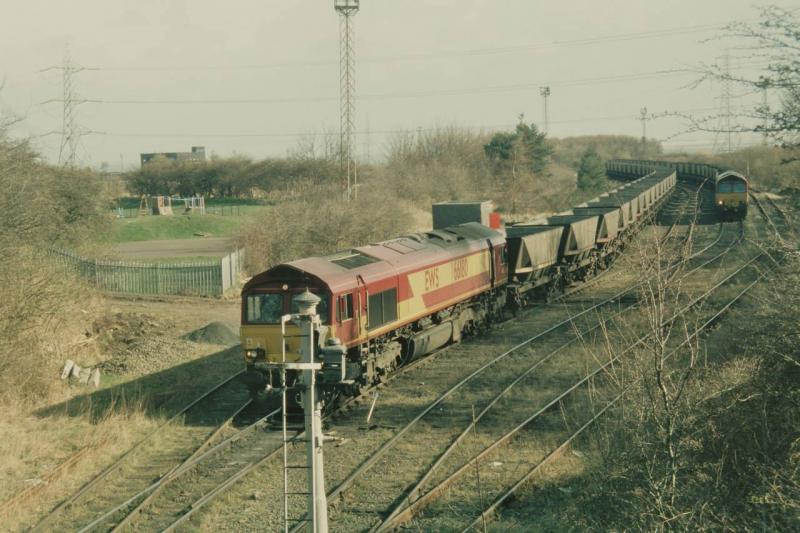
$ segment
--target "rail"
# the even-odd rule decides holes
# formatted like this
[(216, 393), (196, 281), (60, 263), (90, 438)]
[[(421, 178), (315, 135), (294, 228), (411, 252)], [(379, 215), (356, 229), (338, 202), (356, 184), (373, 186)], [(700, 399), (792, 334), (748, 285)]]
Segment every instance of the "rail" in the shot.
[[(502, 436), (476, 456), (466, 461), (464, 465), (412, 503), (408, 502), (406, 498), (389, 515), (380, 525), (376, 526), (373, 530), (382, 531), (395, 527), (401, 523), (408, 520), (437, 497), (468, 470), (473, 467), (476, 461), (480, 461), (501, 445), (505, 444), (520, 431), (558, 404), (566, 397), (603, 372), (629, 352), (653, 335), (652, 333), (639, 337), (625, 349), (563, 391), (535, 412), (531, 416)], [(709, 296), (757, 260), (761, 258), (763, 254), (759, 254), (701, 295), (694, 299), (671, 317), (662, 323), (661, 328), (666, 327), (688, 311), (704, 301)], [(448, 455), (456, 448), (453, 446), (446, 451)], [(511, 387), (511, 385), (499, 394), (504, 395)], [(557, 347), (554, 352), (562, 350), (565, 345)], [(437, 462), (431, 470), (439, 466), (443, 460)], [(472, 423), (464, 433), (472, 430)], [(409, 503), (406, 508), (402, 508), (402, 503)], [(426, 474), (425, 481), (429, 478), (431, 474)], [(494, 406), (494, 401), (489, 407)], [(420, 490), (418, 485), (415, 490)]]
[[(618, 301), (620, 297), (637, 289), (644, 282), (640, 282), (619, 292), (614, 295), (575, 314), (540, 333), (529, 338), (492, 359), (488, 362), (474, 371), (438, 397), (391, 438), (385, 443), (344, 481), (337, 486), (328, 496), (329, 499), (334, 499), (353, 484), (356, 478), (367, 470), (397, 442), (413, 426), (442, 403), (446, 399), (466, 384), (492, 366), (535, 341), (574, 323), (576, 319), (607, 305)], [(693, 255), (687, 260), (695, 257), (715, 244), (718, 239), (707, 247)], [(671, 266), (668, 270), (679, 267), (682, 262)]]
[(192, 408), (224, 387), (244, 373), (240, 371), (219, 382), (179, 409), (177, 413), (159, 425), (130, 448), (111, 464), (87, 482), (77, 491), (58, 505), (46, 515), (32, 528), (30, 532), (42, 532), (67, 508), (77, 501), (110, 475), (117, 470), (137, 451), (159, 434), (167, 427), (180, 419)]
[[(555, 459), (582, 433), (591, 426), (629, 391), (633, 383), (611, 400), (588, 421), (575, 431), (554, 450), (532, 468), (511, 487), (500, 495), (473, 520), (463, 531), (469, 531), (475, 529), (478, 525), (483, 524), (511, 497), (545, 466)], [(740, 291), (718, 311), (684, 339), (680, 345), (668, 353), (664, 359), (670, 358), (678, 352), (678, 350), (696, 338), (703, 331), (713, 324), (739, 300), (768, 275), (769, 271), (761, 271), (756, 279), (747, 285)], [(762, 251), (753, 261), (765, 255)], [(748, 267), (749, 263), (741, 268)]]

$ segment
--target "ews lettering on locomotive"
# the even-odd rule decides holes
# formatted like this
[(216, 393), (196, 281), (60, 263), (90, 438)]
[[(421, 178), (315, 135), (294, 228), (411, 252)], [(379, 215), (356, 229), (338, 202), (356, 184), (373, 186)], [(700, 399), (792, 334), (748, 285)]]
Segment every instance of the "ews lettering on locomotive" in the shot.
[(468, 258), (461, 258), (452, 262), (453, 281), (457, 281), (468, 277)]
[(425, 271), (425, 292), (438, 288), (440, 284), (438, 267), (434, 267)]

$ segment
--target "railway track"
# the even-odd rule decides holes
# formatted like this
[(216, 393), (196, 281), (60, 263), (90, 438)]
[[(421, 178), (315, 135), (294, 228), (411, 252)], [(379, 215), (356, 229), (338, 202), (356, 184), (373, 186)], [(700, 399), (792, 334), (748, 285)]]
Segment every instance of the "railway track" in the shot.
[[(501, 404), (482, 426), (481, 435), (473, 440), (456, 463), (450, 465), (449, 473), (442, 477), (426, 491), (411, 501), (401, 501), (380, 524), (373, 526), (372, 530), (387, 530), (407, 521), (437, 501), (445, 492), (461, 482), (471, 482), (467, 478), (479, 464), (485, 471), (488, 462), (491, 473), (482, 476), (482, 490), (484, 494), (501, 494), (503, 483), (513, 476), (513, 471), (520, 466), (515, 460), (525, 464), (530, 462), (530, 457), (541, 457), (550, 444), (546, 439), (530, 434), (534, 426), (545, 433), (561, 425), (568, 426), (582, 421), (576, 415), (566, 424), (565, 405), (572, 401), (574, 411), (593, 413), (597, 418), (607, 407), (590, 406), (590, 400), (570, 398), (588, 389), (594, 391), (594, 401), (598, 403), (597, 381), (619, 365), (623, 357), (646, 343), (653, 333), (647, 333), (630, 340), (616, 331), (613, 339), (600, 339), (615, 346), (607, 361), (596, 360), (597, 367), (586, 373), (576, 373), (571, 369), (553, 369), (547, 373), (547, 381), (525, 380), (527, 388), (536, 388), (535, 394), (520, 392), (521, 397)], [(693, 299), (661, 323), (661, 327), (668, 327), (683, 315), (707, 300), (711, 295), (743, 272), (749, 272), (754, 262), (761, 257), (756, 257), (727, 275), (710, 289)], [(458, 512), (452, 514), (451, 501), (440, 506), (449, 510), (445, 513), (431, 512), (438, 518), (431, 521), (424, 520), (416, 524), (424, 530), (452, 529), (459, 516)], [(553, 451), (562, 449), (586, 428), (582, 425), (579, 430), (569, 434), (565, 442), (557, 442)], [(507, 448), (513, 440), (516, 447), (524, 435), (531, 439), (530, 446), (519, 444), (522, 449), (511, 450)], [(546, 383), (554, 381), (568, 385), (562, 390), (548, 388)], [(468, 492), (476, 488), (472, 486), (453, 490)], [(515, 411), (516, 419), (508, 414)]]
[[(170, 531), (182, 524), (207, 503), (220, 495), (243, 477), (267, 461), (278, 456), (282, 448), (282, 433), (270, 431), (270, 419), (280, 416), (280, 409), (276, 409), (257, 419), (213, 446), (199, 448), (168, 474), (157, 480), (125, 501), (110, 509), (81, 528), (81, 532), (99, 529), (122, 531), (133, 529), (146, 530)], [(420, 360), (404, 367), (385, 381), (367, 391), (374, 392), (387, 385), (398, 376), (425, 362)], [(362, 398), (353, 398), (331, 414), (335, 414)], [(302, 432), (296, 431), (290, 438), (297, 439), (302, 437)]]
[[(606, 403), (592, 410), (593, 416), (581, 424), (576, 430), (569, 433), (538, 461), (531, 465), (529, 469), (510, 486), (497, 491), (497, 495), (490, 504), (486, 505), (481, 502), (479, 514), (462, 531), (476, 530), (480, 527), (486, 528), (486, 522), (512, 497), (533, 478), (541, 472), (543, 468), (561, 456), (571, 443), (589, 428), (612, 407), (623, 400), (625, 396), (638, 381), (636, 380), (609, 397)], [(664, 355), (663, 360), (673, 360), (681, 355), (681, 350), (690, 343), (696, 342), (699, 336), (715, 323), (760, 282), (769, 275), (776, 262), (767, 252), (762, 250), (733, 273), (710, 289), (708, 293), (715, 291), (726, 282), (748, 269), (752, 270), (751, 274), (752, 280), (746, 279), (740, 289), (735, 290), (714, 310), (706, 314), (694, 329), (675, 346)], [(758, 260), (769, 258), (767, 265), (755, 266)], [(764, 218), (768, 220), (769, 216), (762, 207), (758, 206)], [(792, 228), (791, 219), (784, 217), (788, 229)]]
[[(541, 457), (522, 478), (509, 489), (496, 489), (497, 498), (469, 526), (475, 528), (480, 525), (505, 501), (521, 486), (567, 448), (571, 442), (583, 432), (608, 409), (620, 399), (621, 395), (617, 395), (604, 406), (596, 406), (584, 405), (585, 411), (594, 413), (594, 417), (587, 421), (579, 421), (577, 430), (567, 435), (563, 441), (554, 442), (551, 450), (543, 456), (541, 450), (526, 449), (524, 453), (514, 453), (514, 457), (523, 457), (530, 463), (530, 457)], [(499, 446), (514, 437), (516, 433), (505, 435), (485, 448), (486, 453), (465, 462), (465, 466), (450, 477), (445, 479), (415, 503), (413, 508), (406, 507), (402, 512), (391, 516), (375, 529), (396, 526), (402, 519), (407, 520), (427, 504), (431, 503), (446, 489), (472, 471), (471, 467), (479, 461), (485, 467), (490, 458), (490, 453), (498, 451)], [(711, 317), (703, 319), (693, 333), (677, 347), (671, 353), (690, 341), (711, 324), (712, 324), (761, 279), (767, 274), (763, 271), (756, 271), (757, 279), (751, 282), (742, 290), (736, 293), (717, 311), (713, 313)], [(761, 251), (756, 256), (717, 283), (694, 301), (707, 299), (715, 292), (726, 286), (732, 279), (752, 268), (754, 263), (765, 256)], [(577, 386), (596, 376), (599, 369), (574, 385), (556, 398), (557, 403), (551, 402), (525, 423), (529, 425), (548, 414), (548, 408), (553, 418), (563, 417), (563, 413), (552, 414), (552, 410), (557, 404), (563, 408), (565, 394), (574, 392)], [(423, 529), (445, 527), (443, 523), (423, 520), (414, 525)], [(638, 344), (643, 342), (647, 339), (640, 337), (618, 355), (621, 356)], [(491, 476), (485, 474), (482, 478), (484, 491), (486, 490)], [(454, 515), (453, 505), (459, 506), (451, 501), (448, 508), (449, 515)], [(451, 523), (447, 523), (447, 529), (458, 529)], [(526, 427), (522, 425), (514, 430), (519, 433)], [(604, 369), (615, 362), (610, 361), (603, 365)], [(511, 455), (507, 448), (503, 453)], [(547, 433), (545, 428), (541, 433)], [(471, 503), (475, 504), (474, 497)]]
[[(561, 351), (570, 344), (574, 343), (579, 339), (573, 339), (564, 343), (542, 359), (535, 362), (526, 370), (518, 367), (519, 376), (509, 385), (476, 416), (473, 412), (473, 421), (466, 425), (460, 434), (453, 440), (451, 445), (441, 454), (437, 460), (432, 462), (425, 459), (421, 459), (426, 472), (419, 480), (417, 484), (407, 491), (406, 496), (400, 500), (392, 510), (388, 512), (389, 517), (399, 514), (403, 504), (407, 504), (421, 489), (424, 484), (430, 480), (435, 470), (441, 466), (456, 451), (458, 446), (474, 429), (475, 422), (481, 419), (496, 404), (500, 396), (504, 395), (535, 369), (541, 369), (541, 364), (549, 360), (552, 355)], [(368, 494), (361, 494), (354, 496), (348, 504), (348, 509), (356, 508), (354, 512), (362, 517), (368, 512), (366, 505), (354, 502), (375, 501), (375, 491)], [(352, 479), (348, 478), (345, 482), (334, 490), (332, 496), (339, 496), (343, 488), (352, 484)], [(693, 270), (695, 271), (718, 259), (730, 250), (730, 245), (726, 250)], [(527, 388), (529, 389), (547, 389), (547, 383), (539, 383)], [(375, 461), (371, 457), (356, 473), (362, 473), (365, 466)], [(395, 468), (392, 473), (405, 470), (404, 468)], [(354, 521), (348, 521), (348, 528), (353, 527)], [(359, 529), (366, 525), (360, 523), (354, 528)], [(395, 456), (403, 457), (402, 453), (398, 452)], [(691, 236), (691, 227), (686, 234)], [(464, 468), (468, 468), (470, 463), (466, 463)], [(373, 525), (374, 529), (382, 526), (378, 525)], [(741, 237), (734, 242), (741, 242)], [(491, 421), (487, 424), (494, 427)], [(632, 303), (627, 309), (634, 307)], [(385, 468), (384, 472), (390, 469)]]
[[(330, 496), (332, 499), (339, 496), (353, 485), (355, 479), (365, 474), (387, 451), (391, 447), (414, 425), (420, 422), (423, 417), (437, 415), (444, 410), (444, 415), (447, 420), (438, 425), (434, 423), (436, 427), (454, 424), (452, 406), (442, 407), (443, 401), (465, 383), (478, 375), (478, 371), (482, 372), (498, 361), (498, 359), (485, 365), (453, 387), (449, 389), (399, 431), (363, 464), (357, 467), (355, 471), (332, 492)], [(350, 498), (349, 506), (355, 505), (359, 514), (365, 510), (352, 502), (363, 501), (375, 501), (375, 493), (370, 493)], [(533, 341), (542, 339), (545, 335), (541, 334), (528, 339), (519, 345), (504, 353), (501, 358), (506, 357)], [(458, 396), (458, 399), (449, 402), (458, 405), (470, 405), (470, 398)], [(384, 469), (378, 469), (382, 475), (387, 472), (395, 472), (397, 468), (393, 469), (384, 465)], [(573, 317), (559, 325), (573, 324), (575, 317)], [(506, 361), (505, 366), (512, 369), (516, 367), (511, 361)], [(585, 311), (587, 312), (597, 309), (601, 303)], [(545, 332), (546, 335), (558, 329), (557, 327)], [(555, 339), (549, 342), (558, 344), (560, 339)], [(351, 455), (356, 456), (360, 455), (356, 449)], [(400, 451), (394, 455), (403, 457)], [(333, 463), (337, 464), (340, 462), (334, 458)], [(427, 466), (430, 462), (421, 461)], [(628, 289), (622, 292), (627, 292), (632, 289)], [(571, 333), (568, 328), (567, 333)], [(500, 371), (496, 369), (492, 372)]]
[[(681, 242), (686, 243), (691, 240), (694, 226), (703, 207), (702, 185), (698, 187), (692, 187), (688, 184), (680, 183), (669, 199), (664, 204), (654, 218), (662, 223), (669, 224), (665, 233), (658, 238), (659, 246), (664, 246), (679, 238), (675, 233), (676, 228), (680, 226), (682, 221), (686, 223), (688, 230)], [(553, 299), (552, 302), (558, 302), (584, 292), (595, 286), (600, 282), (618, 277), (622, 269), (607, 269), (594, 277), (567, 290)], [(690, 214), (686, 215), (687, 210)]]
[[(435, 476), (461, 462), (464, 442), (474, 429), (476, 422), (483, 420), (482, 424), (495, 428), (500, 427), (495, 413), (508, 413), (513, 407), (513, 402), (540, 402), (539, 395), (551, 392), (557, 370), (564, 366), (570, 373), (579, 370), (585, 362), (576, 360), (573, 351), (578, 349), (593, 336), (604, 333), (602, 327), (610, 319), (602, 319), (599, 324), (594, 324), (594, 316), (588, 316), (584, 323), (573, 322), (570, 328), (549, 336), (545, 341), (539, 336), (532, 338), (538, 342), (538, 348), (516, 360), (505, 361), (502, 368), (493, 368), (492, 373), (482, 374), (481, 383), (474, 383), (483, 394), (476, 394), (474, 390), (454, 395), (442, 412), (432, 410), (439, 404), (433, 404), (405, 426), (395, 437), (363, 463), (330, 494), (331, 500), (342, 496), (344, 491), (354, 491), (340, 511), (331, 513), (331, 522), (348, 523), (347, 529), (371, 529), (381, 522), (380, 517), (400, 514), (403, 506), (418, 497)], [(392, 472), (392, 490), (385, 491), (389, 498), (377, 498), (374, 481), (365, 475), (370, 468), (383, 475)], [(692, 269), (689, 273), (700, 271), (709, 264), (718, 260), (730, 251), (738, 239), (729, 247)], [(633, 302), (609, 314), (619, 317), (636, 308), (638, 303)], [(471, 413), (471, 406), (476, 406), (480, 412), (476, 415)], [(397, 493), (405, 493), (399, 502), (395, 501)], [(413, 455), (404, 453), (405, 449), (417, 450)], [(441, 396), (445, 399), (453, 392), (449, 390)], [(512, 390), (516, 396), (509, 402), (509, 394)], [(391, 456), (387, 453), (390, 447), (395, 449)], [(403, 460), (407, 454), (411, 460)]]
[[(788, 233), (795, 237), (796, 235), (795, 229), (790, 220), (789, 216), (783, 208), (777, 204), (773, 198), (765, 195), (764, 199), (769, 206), (776, 212), (781, 220), (781, 223), (784, 229), (784, 233)], [(779, 231), (773, 221), (772, 227), (775, 229), (779, 236), (782, 234)]]
[(153, 479), (171, 475), (184, 459), (187, 450), (201, 451), (210, 445), (219, 435), (249, 403), (238, 381), (241, 371), (228, 377), (183, 406), (172, 416), (126, 451), (116, 460), (82, 486), (79, 490), (63, 501), (40, 520), (31, 530), (35, 532), (63, 529), (74, 529), (76, 524), (86, 523), (105, 510), (116, 505), (139, 486), (146, 486)]
[(63, 461), (39, 477), (37, 483), (17, 493), (10, 498), (0, 503), (0, 511), (10, 508), (21, 503), (37, 494), (50, 484), (54, 482), (61, 477), (85, 457), (88, 453), (105, 444), (106, 438), (99, 442), (88, 445), (81, 448), (71, 454)]
[[(280, 449), (280, 439), (264, 438), (263, 432), (252, 431), (264, 425), (266, 416), (212, 447), (211, 443), (218, 436), (223, 424), (189, 455), (165, 474), (123, 502), (109, 508), (99, 517), (88, 523), (82, 530), (103, 529), (123, 530), (134, 526), (138, 529), (170, 529), (186, 521), (193, 513), (218, 496), (250, 472), (277, 456)], [(236, 468), (220, 468), (225, 459), (210, 460), (215, 454), (230, 454), (234, 459), (227, 462)], [(670, 239), (676, 224), (672, 224), (663, 239)], [(152, 512), (147, 509), (155, 503), (158, 508)], [(424, 359), (413, 364), (426, 364), (429, 359)], [(174, 520), (171, 525), (163, 519)]]
[[(277, 457), (278, 453), (277, 446), (273, 451), (263, 456), (260, 460), (248, 462), (237, 472), (220, 481), (216, 488), (201, 495), (186, 506), (186, 513), (180, 516), (175, 523), (167, 528), (167, 530), (183, 523), (198, 510), (209, 502), (220, 495), (228, 489), (235, 483), (254, 470), (266, 464), (272, 459)], [(277, 492), (276, 494), (264, 494), (264, 499), (280, 501), (282, 496)], [(433, 358), (432, 358), (426, 358), (418, 363), (428, 366)], [(274, 515), (269, 518), (270, 521), (274, 520), (277, 524), (281, 517)], [(536, 313), (542, 313), (541, 308)], [(353, 402), (356, 405), (360, 402)]]

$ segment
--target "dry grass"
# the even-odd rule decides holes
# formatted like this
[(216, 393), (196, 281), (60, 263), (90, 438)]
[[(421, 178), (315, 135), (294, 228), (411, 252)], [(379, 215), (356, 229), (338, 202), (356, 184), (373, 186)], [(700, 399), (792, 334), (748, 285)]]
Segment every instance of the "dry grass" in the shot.
[[(6, 403), (0, 410), (0, 456), (2, 460), (0, 471), (6, 481), (0, 488), (0, 520), (4, 530), (21, 531), (34, 524), (36, 520), (83, 484), (146, 434), (156, 427), (158, 420), (144, 414), (143, 409), (128, 408), (124, 413), (109, 414), (98, 420), (88, 414), (81, 416), (62, 415), (43, 418), (31, 415), (31, 405)], [(48, 479), (61, 464), (86, 448), (75, 463)], [(9, 502), (17, 495), (32, 487), (27, 497)]]
[[(800, 440), (797, 403), (797, 345), (793, 339), (797, 328), (797, 261), (793, 258), (771, 285), (763, 285), (733, 309), (723, 322), (706, 335), (693, 359), (685, 351), (668, 364), (666, 382), (691, 372), (681, 395), (671, 395), (672, 403), (667, 407), (659, 406), (659, 395), (654, 384), (652, 354), (641, 352), (618, 377), (633, 386), (624, 402), (592, 433), (586, 467), (577, 467), (523, 492), (489, 530), (660, 530), (673, 528), (681, 530), (789, 530), (798, 524), (797, 444)], [(674, 497), (670, 501), (666, 473), (672, 473), (665, 434), (669, 417), (676, 430), (672, 445), (678, 450)], [(719, 296), (733, 297), (735, 287), (725, 287)]]

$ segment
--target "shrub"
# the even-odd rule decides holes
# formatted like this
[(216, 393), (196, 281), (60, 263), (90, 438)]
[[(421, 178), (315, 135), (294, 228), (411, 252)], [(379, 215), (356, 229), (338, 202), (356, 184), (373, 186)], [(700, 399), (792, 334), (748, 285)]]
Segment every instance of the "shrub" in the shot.
[(589, 147), (584, 153), (579, 163), (577, 173), (577, 188), (583, 191), (597, 192), (606, 188), (608, 183), (606, 177), (605, 164), (593, 147)]
[(110, 222), (108, 206), (99, 177), (88, 171), (57, 169), (40, 163), (37, 156), (25, 142), (11, 142), (0, 130), (0, 228), (0, 295), (0, 401), (16, 398), (42, 398), (48, 393), (48, 384), (55, 382), (60, 357), (68, 351), (69, 325), (85, 313), (90, 295), (81, 283), (53, 266), (47, 252), (50, 246), (77, 246), (91, 233), (101, 232)]
[(388, 201), (384, 191), (367, 188), (362, 189), (358, 199), (349, 202), (343, 198), (338, 188), (327, 188), (328, 195), (321, 192), (298, 199), (287, 200), (260, 215), (242, 231), (238, 238), (240, 245), (247, 247), (247, 265), (249, 272), (256, 273), (276, 264), (304, 257), (325, 255), (341, 249), (357, 246), (389, 238), (410, 230), (412, 221), (409, 211), (402, 202)]

